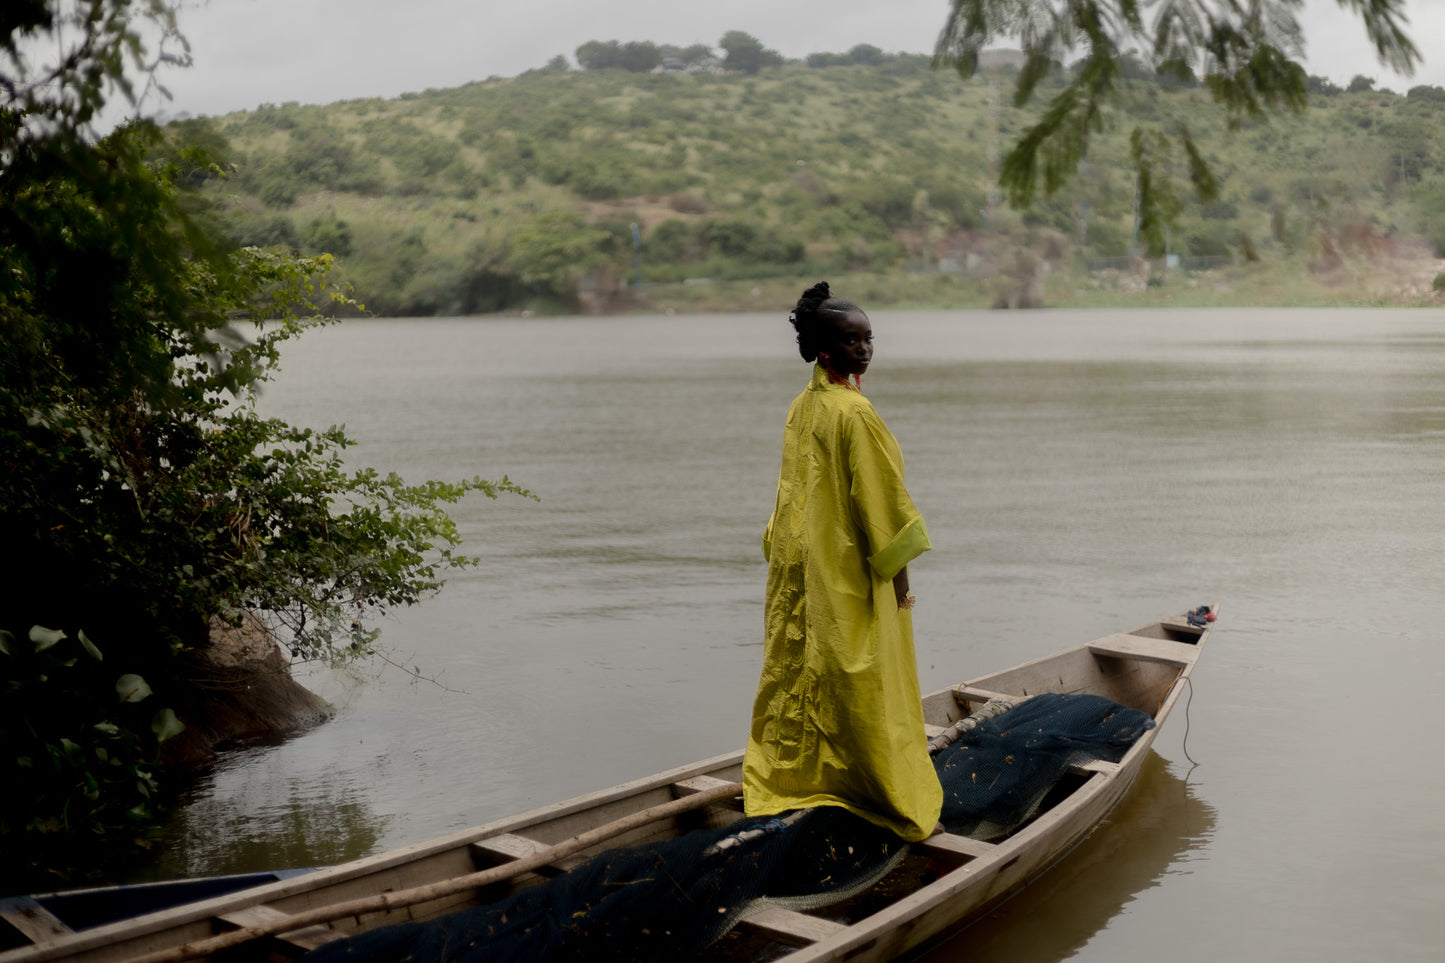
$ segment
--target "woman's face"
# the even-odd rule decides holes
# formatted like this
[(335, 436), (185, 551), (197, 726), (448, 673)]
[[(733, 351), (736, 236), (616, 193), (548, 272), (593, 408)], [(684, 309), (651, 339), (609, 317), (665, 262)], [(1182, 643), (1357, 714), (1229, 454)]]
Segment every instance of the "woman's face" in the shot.
[(873, 335), (869, 319), (862, 310), (854, 307), (842, 318), (834, 322), (831, 336), (821, 352), (829, 356), (829, 367), (838, 374), (846, 376), (861, 375), (865, 372), (873, 357)]

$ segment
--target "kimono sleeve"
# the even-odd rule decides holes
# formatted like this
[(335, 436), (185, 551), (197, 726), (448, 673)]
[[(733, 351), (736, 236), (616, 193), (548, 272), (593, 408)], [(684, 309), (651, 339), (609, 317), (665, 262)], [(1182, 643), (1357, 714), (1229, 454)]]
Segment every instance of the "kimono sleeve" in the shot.
[(870, 405), (859, 409), (851, 424), (849, 452), (851, 475), (850, 494), (858, 524), (867, 539), (868, 563), (881, 579), (892, 579), (913, 559), (932, 547), (924, 522), (904, 486), (902, 455), (895, 439)]

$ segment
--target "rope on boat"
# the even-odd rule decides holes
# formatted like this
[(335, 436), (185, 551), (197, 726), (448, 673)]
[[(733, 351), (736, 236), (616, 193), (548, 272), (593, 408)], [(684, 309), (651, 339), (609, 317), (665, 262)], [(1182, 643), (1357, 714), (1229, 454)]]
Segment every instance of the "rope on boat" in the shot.
[(1187, 744), (1190, 731), (1190, 723), (1189, 710), (1192, 703), (1193, 688), (1191, 676), (1181, 675), (1175, 679), (1164, 689), (1159, 698), (1156, 710), (1156, 717), (1164, 702), (1172, 691), (1180, 682), (1184, 682), (1188, 688), (1188, 695), (1185, 708), (1185, 729), (1182, 746), (1185, 757), (1195, 766), (1199, 764), (1188, 752)]

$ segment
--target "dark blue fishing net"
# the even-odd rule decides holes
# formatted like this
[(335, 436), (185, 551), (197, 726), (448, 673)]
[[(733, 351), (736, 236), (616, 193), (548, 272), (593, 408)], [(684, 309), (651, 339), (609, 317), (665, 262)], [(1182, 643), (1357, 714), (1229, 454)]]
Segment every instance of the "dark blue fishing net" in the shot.
[[(766, 819), (745, 819), (718, 830), (700, 830), (666, 841), (604, 853), (563, 874), (490, 905), (461, 911), (435, 920), (391, 926), (329, 944), (305, 956), (306, 963), (404, 963), (482, 963), (486, 961), (670, 961), (688, 958), (717, 940), (759, 899), (804, 909), (844, 899), (886, 874), (908, 846), (895, 835), (837, 807), (822, 807), (785, 826)], [(1039, 695), (980, 725), (934, 758), (945, 796), (942, 821), (950, 832), (994, 838), (1014, 830), (1028, 820), (1071, 765), (1094, 759), (1116, 761), (1153, 722), (1147, 715), (1092, 695)], [(714, 845), (745, 831), (772, 825), (769, 831), (740, 839), (720, 851)]]
[(907, 845), (892, 833), (834, 806), (811, 811), (798, 822), (719, 852), (707, 852), (718, 841), (769, 821), (749, 818), (719, 830), (700, 830), (663, 842), (604, 853), (546, 883), (526, 889), (497, 904), (458, 912), (432, 921), (391, 926), (323, 946), (305, 957), (307, 963), (354, 961), (481, 963), (488, 961), (669, 961), (688, 959), (732, 927), (745, 907), (762, 897), (792, 898), (804, 896), (826, 903), (874, 880)]
[(940, 751), (933, 761), (945, 793), (941, 820), (950, 832), (990, 841), (1009, 835), (1032, 817), (1043, 800), (1071, 766), (1094, 760), (1117, 762), (1142, 734), (1156, 725), (1150, 716), (1098, 696), (1045, 694), (1031, 698), (996, 718), (985, 720), (954, 744)]

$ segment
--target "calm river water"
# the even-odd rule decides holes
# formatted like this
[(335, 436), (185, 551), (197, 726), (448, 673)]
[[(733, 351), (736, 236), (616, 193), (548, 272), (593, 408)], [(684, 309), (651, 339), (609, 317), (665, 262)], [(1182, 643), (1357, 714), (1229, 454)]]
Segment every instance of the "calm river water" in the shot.
[[(1439, 960), (1445, 952), (1445, 773), (1439, 739), (1445, 671), (1445, 312), (1393, 310), (873, 313), (878, 352), (864, 388), (899, 439), (936, 548), (912, 566), (920, 669), (926, 691), (1213, 600), (1224, 604), (1216, 633), (1134, 796), (1109, 824), (1025, 895), (929, 956), (929, 960)], [(291, 348), (263, 409), (303, 425), (346, 424), (357, 460), (416, 479), (509, 475), (541, 500), (470, 498), (454, 513), (481, 567), (456, 577), (439, 597), (391, 617), (384, 628), (393, 658), (437, 678), (434, 686), (379, 666), (303, 672), (306, 682), (340, 707), (336, 719), (296, 739), (234, 752), (199, 782), (172, 825), (156, 876), (326, 864), (413, 842), (741, 746), (761, 657), (762, 529), (772, 506), (784, 410), (808, 378), (781, 310), (777, 315), (540, 320), (366, 320), (312, 333)]]

